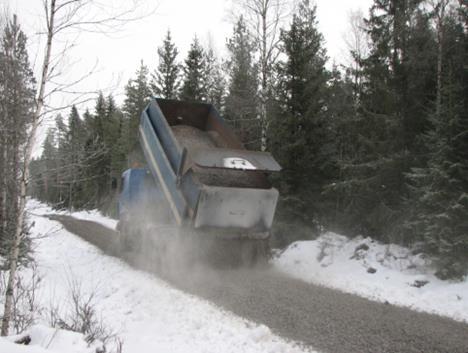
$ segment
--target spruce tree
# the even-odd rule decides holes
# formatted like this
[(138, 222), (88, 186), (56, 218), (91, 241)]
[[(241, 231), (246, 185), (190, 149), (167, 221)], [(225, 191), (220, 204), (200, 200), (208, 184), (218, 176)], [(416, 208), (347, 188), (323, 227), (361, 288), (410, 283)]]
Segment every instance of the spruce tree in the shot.
[(183, 69), (183, 81), (180, 94), (181, 99), (191, 101), (206, 101), (207, 97), (206, 83), (206, 73), (205, 52), (199, 42), (197, 37), (195, 37), (188, 52)]
[(67, 162), (69, 165), (69, 179), (68, 202), (68, 207), (69, 209), (82, 207), (84, 203), (81, 181), (83, 177), (83, 171), (85, 163), (84, 158), (84, 146), (86, 137), (84, 127), (76, 106), (72, 106), (68, 120), (69, 124), (67, 143), (68, 147), (68, 155)]
[(277, 90), (279, 105), (278, 111), (271, 123), (268, 135), (270, 149), (283, 167), (280, 177), (279, 187), (285, 197), (281, 205), (282, 216), (295, 221), (313, 225), (317, 218), (318, 214), (319, 197), (323, 186), (327, 179), (327, 163), (330, 159), (328, 153), (324, 148), (329, 141), (329, 131), (324, 110), (324, 104), (327, 91), (327, 82), (329, 75), (325, 67), (326, 55), (323, 43), (323, 38), (317, 28), (316, 13), (316, 8), (310, 5), (309, 0), (304, 0), (299, 3), (298, 11), (294, 15), (290, 27), (281, 33), (282, 43), (282, 50), (287, 59), (279, 64), (279, 83)]
[(10, 243), (16, 231), (16, 226), (19, 212), (20, 179), (24, 172), (20, 167), (32, 112), (34, 105), (34, 83), (33, 74), (29, 62), (27, 50), (27, 39), (18, 22), (16, 16), (11, 19), (7, 18), (0, 31), (0, 166), (0, 249), (5, 257), (9, 262)]
[(461, 278), (468, 273), (468, 224), (466, 218), (468, 211), (468, 76), (466, 68), (468, 41), (468, 34), (458, 13), (452, 12), (445, 18), (443, 44), (440, 100), (434, 103), (433, 113), (431, 117), (431, 129), (423, 136), (426, 149), (428, 162), (426, 166), (414, 168), (407, 175), (412, 196), (407, 201), (408, 216), (404, 225), (409, 235), (414, 237), (414, 241), (420, 241), (424, 251), (436, 257), (438, 268), (437, 275), (442, 278)]
[(204, 74), (206, 86), (206, 101), (211, 104), (212, 104), (222, 113), (224, 109), (225, 87), (226, 83), (221, 67), (221, 65), (212, 48), (205, 51), (205, 72)]
[(79, 149), (83, 143), (85, 130), (84, 129), (83, 123), (81, 119), (77, 109), (75, 105), (72, 105), (68, 119), (69, 130), (68, 128), (68, 141), (72, 148), (72, 150), (78, 154)]
[(87, 110), (84, 115), (84, 122), (87, 132), (87, 138), (84, 146), (85, 172), (83, 187), (84, 193), (87, 197), (87, 207), (101, 207), (108, 192), (108, 185), (110, 167), (109, 148), (106, 143), (106, 135), (105, 131), (106, 127), (107, 105), (105, 97), (100, 93), (95, 104), (94, 115)]
[(56, 185), (58, 192), (57, 198), (54, 205), (55, 207), (60, 209), (66, 207), (68, 204), (67, 195), (69, 176), (68, 170), (67, 141), (68, 131), (68, 127), (65, 123), (62, 115), (58, 114), (55, 119), (55, 140), (57, 149), (56, 162), (56, 173), (55, 171), (56, 179)]
[(92, 123), (92, 132), (96, 140), (103, 144), (105, 141), (104, 133), (105, 135), (105, 122), (107, 114), (106, 100), (102, 92), (100, 92), (95, 105)]
[(42, 145), (42, 149), (41, 162), (43, 167), (42, 172), (42, 178), (41, 182), (43, 189), (42, 194), (43, 192), (44, 197), (42, 200), (53, 205), (57, 203), (58, 197), (57, 177), (56, 175), (58, 170), (57, 159), (57, 153), (55, 128), (49, 128), (46, 135), (45, 139)]
[(111, 169), (112, 170), (114, 148), (116, 148), (115, 144), (118, 139), (120, 134), (121, 114), (118, 108), (112, 95), (108, 95), (105, 102), (104, 129), (104, 143), (106, 147), (107, 153), (106, 159), (108, 160), (109, 166), (109, 171), (112, 175)]
[(101, 171), (99, 166), (101, 162), (103, 152), (101, 146), (98, 134), (96, 132), (96, 125), (95, 116), (87, 109), (83, 115), (84, 126), (86, 133), (86, 137), (84, 147), (84, 156), (85, 164), (83, 173), (84, 173), (82, 184), (83, 190), (83, 198), (85, 202), (83, 206), (90, 209), (98, 206), (97, 193), (97, 177)]
[(423, 165), (424, 161), (416, 157), (421, 154), (421, 144), (418, 136), (427, 130), (427, 103), (434, 98), (435, 86), (433, 71), (435, 60), (434, 37), (428, 24), (428, 17), (420, 8), (421, 1), (415, 0), (402, 2), (394, 0), (375, 0), (371, 8), (369, 18), (365, 20), (366, 30), (370, 40), (369, 55), (361, 60), (361, 72), (359, 76), (364, 78), (360, 91), (355, 94), (360, 97), (349, 126), (356, 134), (347, 151), (339, 160), (340, 178), (333, 187), (340, 202), (340, 214), (345, 215), (342, 226), (350, 233), (372, 235), (387, 241), (402, 241), (394, 226), (402, 216), (402, 201), (407, 191), (404, 175), (411, 166)]
[[(327, 176), (320, 204), (322, 211), (321, 223), (326, 227), (342, 234), (348, 234), (356, 221), (350, 219), (348, 210), (344, 211), (344, 205), (347, 205), (346, 193), (344, 185), (346, 181), (346, 167), (360, 155), (359, 146), (356, 142), (361, 132), (362, 127), (359, 123), (358, 110), (360, 86), (356, 84), (356, 74), (351, 71), (345, 72), (344, 77), (339, 69), (334, 65), (328, 85), (326, 100), (326, 117), (331, 139), (323, 148), (329, 156), (326, 162)], [(336, 186), (344, 188), (339, 191)]]
[(177, 61), (178, 51), (172, 40), (170, 31), (168, 30), (162, 46), (158, 48), (158, 53), (159, 63), (157, 68), (152, 75), (150, 86), (154, 95), (162, 98), (173, 99), (177, 98), (178, 92), (180, 85), (180, 66)]
[(138, 149), (138, 127), (141, 113), (148, 103), (151, 96), (151, 90), (148, 81), (148, 69), (142, 61), (139, 68), (135, 74), (135, 78), (129, 80), (125, 88), (125, 98), (123, 106), (123, 111), (125, 115), (126, 124), (128, 125), (128, 145), (129, 153), (135, 149)]
[(117, 106), (112, 95), (109, 95), (107, 99), (106, 120), (106, 145), (108, 148), (109, 155), (108, 157), (110, 162), (109, 169), (108, 192), (110, 196), (108, 204), (107, 203), (105, 212), (109, 211), (114, 212), (115, 211), (115, 202), (114, 197), (118, 191), (122, 172), (126, 169), (127, 163), (128, 136), (127, 131), (124, 126), (124, 117), (122, 111)]
[(258, 107), (259, 103), (258, 94), (258, 70), (255, 63), (254, 52), (255, 46), (244, 20), (241, 16), (235, 25), (232, 37), (228, 40), (227, 45), (229, 56), (227, 61), (228, 87), (228, 93), (225, 100), (225, 116), (234, 128), (240, 139), (247, 148), (258, 150), (260, 147), (260, 121)]
[(110, 164), (110, 150), (111, 148), (110, 143), (111, 139), (107, 137), (109, 125), (107, 121), (109, 117), (108, 112), (108, 103), (101, 92), (96, 103), (94, 116), (95, 128), (95, 153), (99, 156), (95, 165), (95, 181), (97, 189), (96, 198), (97, 196), (97, 207), (102, 207), (108, 194), (109, 190)]

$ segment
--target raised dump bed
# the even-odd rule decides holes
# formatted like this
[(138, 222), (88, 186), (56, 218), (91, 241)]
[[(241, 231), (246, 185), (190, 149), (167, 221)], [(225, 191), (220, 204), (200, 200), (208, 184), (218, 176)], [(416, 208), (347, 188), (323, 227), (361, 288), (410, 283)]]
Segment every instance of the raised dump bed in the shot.
[(269, 153), (246, 150), (212, 105), (200, 103), (192, 103), (161, 99), (153, 99), (141, 115), (140, 132), (141, 145), (150, 169), (155, 179), (161, 186), (178, 223), (198, 228), (211, 227), (218, 228), (241, 229), (248, 235), (253, 233), (266, 235), (271, 227), (279, 193), (271, 185), (266, 177), (266, 173), (280, 170), (280, 167)]
[[(256, 171), (252, 171), (237, 169), (199, 167), (197, 164), (193, 164), (192, 169), (194, 172), (194, 177), (203, 184), (207, 185), (218, 186), (252, 188), (262, 188), (269, 187), (263, 178), (259, 178)], [(216, 131), (204, 131), (192, 126), (186, 125), (176, 125), (171, 127), (174, 134), (179, 144), (188, 151), (195, 151), (220, 148), (227, 148), (226, 144)]]

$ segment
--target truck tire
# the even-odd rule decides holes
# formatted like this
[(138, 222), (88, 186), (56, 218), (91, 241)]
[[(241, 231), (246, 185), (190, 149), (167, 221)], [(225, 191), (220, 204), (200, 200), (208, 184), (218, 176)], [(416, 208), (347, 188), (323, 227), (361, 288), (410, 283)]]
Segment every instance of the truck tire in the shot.
[(121, 224), (120, 225), (120, 231), (119, 242), (120, 250), (122, 253), (133, 252), (137, 250), (135, 245), (136, 241), (136, 237), (137, 235), (134, 229), (126, 222)]

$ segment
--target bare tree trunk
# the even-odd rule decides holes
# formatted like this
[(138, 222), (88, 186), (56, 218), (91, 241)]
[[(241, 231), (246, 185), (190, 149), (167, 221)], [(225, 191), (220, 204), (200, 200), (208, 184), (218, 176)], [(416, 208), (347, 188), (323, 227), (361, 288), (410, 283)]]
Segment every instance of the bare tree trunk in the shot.
[(75, 156), (74, 148), (73, 146), (72, 159), (71, 157), (72, 162), (71, 173), (72, 175), (69, 187), (68, 206), (69, 211), (72, 212), (73, 208), (73, 201), (74, 203), (73, 197), (74, 187), (76, 183), (76, 173), (77, 175), (76, 167), (76, 163), (78, 163), (77, 159), (73, 156)]
[(247, 11), (247, 22), (256, 41), (259, 54), (260, 78), (261, 87), (259, 97), (260, 102), (259, 113), (260, 126), (261, 130), (260, 134), (261, 150), (266, 150), (267, 144), (267, 134), (268, 124), (267, 109), (270, 78), (271, 78), (271, 68), (276, 61), (279, 54), (278, 50), (280, 23), (285, 16), (286, 10), (285, 1), (281, 0), (237, 0), (241, 7)]
[(36, 105), (33, 114), (31, 124), (31, 129), (28, 135), (22, 165), (20, 185), (19, 203), (14, 237), (10, 255), (10, 263), (9, 276), (6, 290), (4, 310), (0, 335), (4, 336), (8, 335), (13, 305), (13, 297), (16, 278), (18, 261), (20, 246), (23, 236), (27, 190), (29, 179), (29, 168), (32, 156), (32, 153), (36, 138), (37, 131), (40, 121), (44, 104), (45, 87), (49, 70), (52, 46), (52, 41), (54, 34), (54, 21), (56, 9), (56, 0), (52, 0), (48, 9), (47, 28), (47, 40), (44, 60), (42, 66), (41, 79), (38, 92), (36, 99)]
[[(3, 146), (3, 152), (2, 169), (3, 167), (2, 174), (2, 197), (1, 214), (2, 218), (1, 223), (2, 221), (1, 228), (2, 232), (1, 235), (4, 236), (7, 228), (7, 218), (6, 214), (7, 210), (6, 203), (7, 205), (7, 170), (8, 172), (7, 159), (8, 156), (7, 151), (7, 135), (4, 131), (3, 142), (2, 140)], [(3, 126), (6, 126), (6, 122), (5, 120)]]
[[(2, 187), (2, 194), (1, 217), (2, 215), (1, 224), (1, 234), (4, 238), (7, 230), (7, 224), (8, 220), (7, 213), (7, 199), (8, 177), (8, 173), (10, 169), (8, 167), (8, 135), (7, 128), (12, 125), (8, 123), (7, 103), (5, 101), (2, 111), (3, 120), (1, 126), (3, 127), (2, 134), (2, 149), (3, 147), (2, 156)], [(8, 95), (8, 91), (7, 82), (5, 81), (3, 88), (3, 92), (4, 100)]]
[(353, 87), (354, 85), (353, 95), (355, 108), (359, 105), (359, 101), (362, 94), (363, 87), (362, 76), (363, 75), (360, 71), (362, 63), (362, 59), (366, 57), (369, 51), (368, 40), (368, 35), (364, 29), (365, 27), (364, 19), (365, 15), (361, 9), (350, 11), (348, 15), (349, 26), (343, 38), (347, 47), (349, 53), (348, 64), (353, 70)]
[(267, 48), (267, 22), (268, 0), (263, 3), (263, 6), (261, 14), (262, 30), (261, 34), (262, 38), (261, 57), (261, 72), (262, 76), (261, 78), (262, 82), (260, 102), (261, 102), (260, 112), (261, 124), (261, 151), (265, 151), (267, 146), (267, 126), (266, 122), (267, 118), (267, 95), (268, 73)]

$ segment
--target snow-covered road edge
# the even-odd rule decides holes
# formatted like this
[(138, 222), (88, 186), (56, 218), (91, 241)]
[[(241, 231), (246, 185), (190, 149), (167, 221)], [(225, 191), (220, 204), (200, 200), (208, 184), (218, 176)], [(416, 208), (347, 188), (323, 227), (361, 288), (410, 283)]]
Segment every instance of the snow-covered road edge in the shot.
[(380, 302), (385, 302), (419, 311), (427, 312), (449, 317), (459, 321), (468, 321), (468, 277), (461, 282), (449, 281), (443, 281), (435, 277), (429, 262), (420, 256), (412, 254), (410, 250), (400, 246), (381, 244), (369, 238), (358, 237), (351, 239), (344, 236), (329, 232), (324, 234), (315, 240), (295, 242), (273, 259), (273, 264), (278, 270), (291, 276), (307, 282), (321, 285), (357, 295)]
[(66, 215), (71, 216), (77, 219), (91, 221), (102, 225), (107, 227), (111, 229), (115, 229), (118, 222), (117, 220), (104, 215), (97, 209), (89, 210), (72, 211), (72, 212), (65, 210), (55, 210), (51, 208), (46, 206), (38, 200), (32, 199), (28, 199), (28, 212), (33, 215), (40, 215), (45, 214), (45, 212), (52, 214)]

